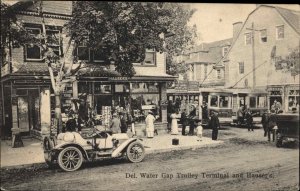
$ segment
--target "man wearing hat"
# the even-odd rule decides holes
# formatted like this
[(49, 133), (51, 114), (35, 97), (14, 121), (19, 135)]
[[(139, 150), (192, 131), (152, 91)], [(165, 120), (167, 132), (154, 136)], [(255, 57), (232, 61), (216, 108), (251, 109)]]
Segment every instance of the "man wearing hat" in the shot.
[(220, 128), (219, 118), (218, 120), (217, 112), (211, 111), (211, 115), (210, 126), (212, 129), (212, 140), (217, 140), (218, 133), (218, 129)]
[(148, 114), (145, 120), (146, 124), (146, 129), (147, 137), (149, 138), (153, 138), (154, 134), (154, 121), (156, 120), (153, 114), (153, 111), (150, 110), (148, 113)]

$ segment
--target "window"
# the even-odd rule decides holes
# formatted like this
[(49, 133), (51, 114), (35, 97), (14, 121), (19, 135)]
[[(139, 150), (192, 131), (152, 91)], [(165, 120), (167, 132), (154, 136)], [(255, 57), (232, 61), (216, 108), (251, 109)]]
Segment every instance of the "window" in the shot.
[(256, 97), (250, 97), (250, 108), (256, 108)]
[(61, 48), (61, 37), (60, 30), (51, 29), (47, 28), (49, 29), (46, 29), (47, 41), (49, 45), (49, 47), (53, 49), (54, 53), (58, 56), (61, 56), (62, 54), (60, 46)]
[(212, 107), (218, 107), (218, 96), (214, 95), (211, 96), (210, 105)]
[(264, 29), (260, 31), (260, 39), (262, 43), (267, 42), (267, 31), (268, 30)]
[(227, 96), (220, 96), (219, 103), (220, 108), (228, 108), (229, 104), (229, 97)]
[(107, 53), (106, 53), (104, 48), (102, 49), (97, 49), (92, 51), (93, 55), (93, 61), (96, 62), (106, 62), (107, 60)]
[[(41, 48), (37, 45), (34, 43), (30, 44), (27, 44), (25, 47), (25, 56), (26, 60), (41, 60), (42, 58), (41, 52)], [(31, 36), (36, 37), (41, 34), (41, 28), (31, 28), (27, 27), (26, 29)]]
[(263, 108), (267, 106), (267, 100), (266, 96), (258, 96), (258, 108)]
[(279, 40), (284, 38), (284, 25), (280, 25), (282, 26), (277, 26), (276, 29), (276, 39)]
[(144, 63), (143, 61), (143, 65), (151, 65), (151, 66), (155, 65), (155, 53), (156, 53), (155, 51), (150, 49), (146, 49), (145, 58)]
[(217, 69), (217, 79), (221, 79), (221, 70), (219, 69)]
[(205, 64), (204, 67), (204, 77), (207, 78), (207, 64)]
[(248, 45), (252, 43), (252, 41), (251, 37), (252, 37), (251, 33), (245, 33), (245, 44)]
[(300, 97), (300, 93), (299, 95), (300, 91), (298, 90), (291, 90), (289, 91), (288, 102), (288, 110), (291, 111), (295, 111), (299, 112)]
[(90, 52), (88, 46), (87, 48), (87, 43), (86, 41), (82, 41), (78, 46), (77, 48), (77, 52), (78, 60), (80, 60), (89, 61), (90, 59)]
[(239, 62), (239, 72), (240, 74), (244, 74), (244, 62)]
[(222, 54), (224, 58), (225, 54), (226, 55), (229, 49), (229, 46), (226, 46), (224, 47), (223, 48)]

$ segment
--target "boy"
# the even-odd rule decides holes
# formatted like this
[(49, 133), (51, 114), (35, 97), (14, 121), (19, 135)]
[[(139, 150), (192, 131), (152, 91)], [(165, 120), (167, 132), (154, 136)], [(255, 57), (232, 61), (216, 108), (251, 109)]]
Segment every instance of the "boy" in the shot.
[(202, 136), (203, 128), (201, 122), (202, 121), (198, 121), (197, 132), (197, 138), (198, 136), (197, 141), (202, 141)]

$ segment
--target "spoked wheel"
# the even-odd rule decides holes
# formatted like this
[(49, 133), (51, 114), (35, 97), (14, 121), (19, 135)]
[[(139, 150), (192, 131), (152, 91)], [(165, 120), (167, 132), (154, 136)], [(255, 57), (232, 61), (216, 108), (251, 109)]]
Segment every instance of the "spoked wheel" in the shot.
[(142, 144), (138, 142), (134, 141), (136, 142), (133, 142), (128, 146), (126, 154), (129, 161), (135, 163), (140, 162), (144, 159), (145, 155), (145, 150)]
[(74, 171), (80, 168), (82, 164), (83, 160), (83, 156), (81, 152), (78, 148), (74, 147), (68, 147), (61, 151), (58, 157), (58, 163), (61, 168), (66, 171)]

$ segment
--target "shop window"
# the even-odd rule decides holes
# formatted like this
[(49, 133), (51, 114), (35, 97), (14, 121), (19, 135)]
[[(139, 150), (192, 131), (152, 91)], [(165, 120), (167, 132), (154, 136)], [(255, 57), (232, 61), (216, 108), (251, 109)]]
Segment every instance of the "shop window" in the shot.
[[(33, 42), (33, 43), (25, 45), (25, 56), (26, 60), (41, 60), (42, 58), (41, 52), (41, 48), (38, 46), (36, 42)], [(31, 27), (26, 27), (27, 32), (34, 38), (38, 38), (39, 35), (41, 35), (41, 28), (35, 27), (37, 28)]]
[(282, 26), (277, 26), (276, 29), (276, 38), (277, 40), (284, 39), (284, 25), (280, 25)]
[(147, 93), (147, 92), (158, 93), (159, 91), (159, 84), (154, 82), (152, 83), (141, 82), (139, 83), (132, 83), (131, 85), (131, 89), (132, 93), (138, 93), (142, 92)]
[(214, 95), (211, 96), (210, 105), (212, 107), (218, 107), (218, 96)]
[(227, 96), (220, 96), (219, 103), (220, 108), (228, 108), (229, 104), (229, 97)]
[(96, 94), (110, 94), (111, 92), (111, 85), (107, 84), (105, 84), (95, 83), (94, 92)]
[(260, 40), (262, 43), (267, 42), (267, 31), (268, 30), (264, 29), (260, 31)]
[(256, 108), (256, 97), (250, 97), (250, 108)]
[(248, 45), (252, 43), (252, 37), (251, 33), (245, 33), (245, 45)]
[(240, 62), (238, 63), (239, 65), (239, 72), (240, 74), (244, 74), (244, 62)]
[(291, 90), (289, 91), (288, 102), (288, 110), (291, 111), (295, 111), (299, 112), (299, 108), (300, 100), (299, 90)]
[(115, 91), (116, 93), (120, 93), (127, 92), (128, 94), (129, 90), (129, 85), (127, 84), (116, 84), (115, 87)]
[(267, 100), (265, 96), (258, 96), (258, 108), (263, 108), (267, 106)]

